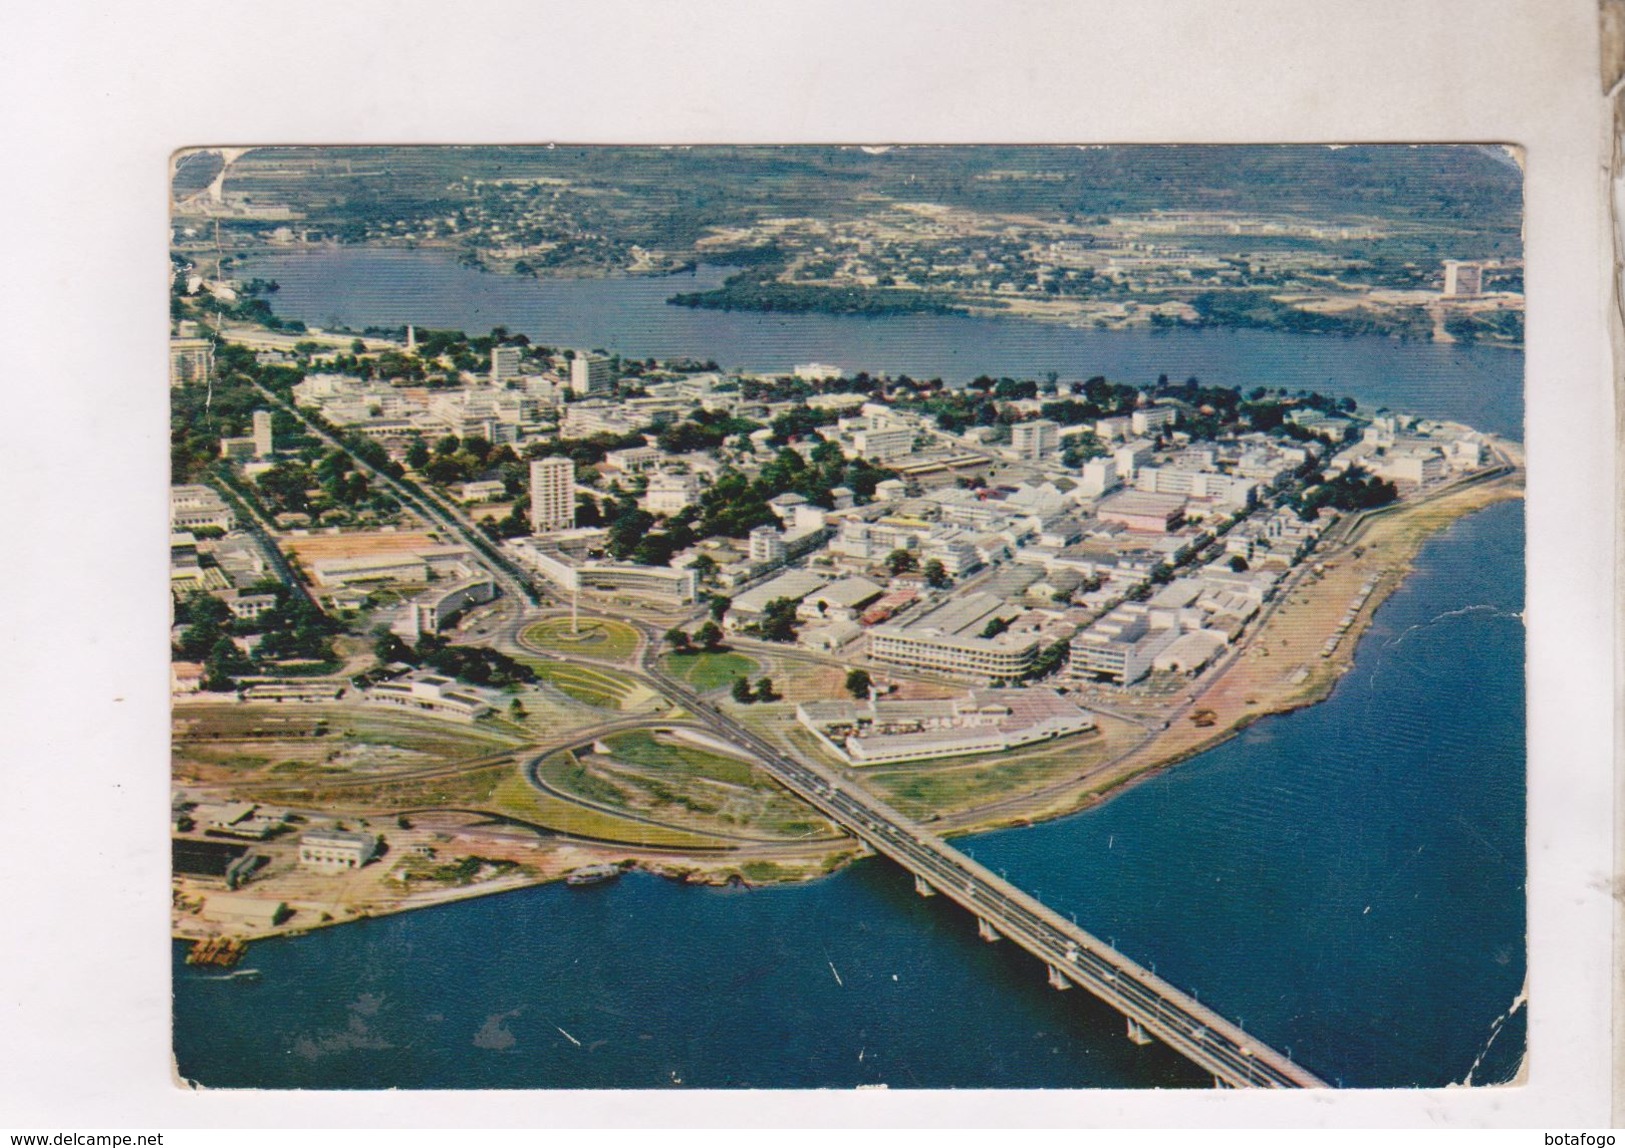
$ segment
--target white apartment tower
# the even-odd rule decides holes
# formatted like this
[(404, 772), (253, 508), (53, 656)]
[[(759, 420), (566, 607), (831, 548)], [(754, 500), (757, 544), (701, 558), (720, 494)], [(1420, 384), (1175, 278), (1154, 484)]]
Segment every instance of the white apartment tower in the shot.
[(534, 534), (572, 529), (575, 524), (575, 498), (574, 463), (570, 458), (552, 457), (533, 461), (530, 466), (530, 488), (531, 498), (530, 521)]
[(256, 457), (262, 459), (271, 457), (273, 453), (272, 415), (270, 411), (260, 410), (254, 412), (252, 421), (253, 431), (254, 452)]
[(579, 351), (571, 362), (571, 392), (577, 396), (604, 392), (610, 389), (613, 382), (612, 364), (608, 358)]
[(1024, 459), (1039, 460), (1058, 449), (1060, 426), (1051, 420), (1040, 419), (1032, 421), (1014, 424), (1011, 429), (1013, 449)]
[(509, 345), (497, 345), (492, 348), (491, 357), (490, 382), (493, 387), (500, 387), (510, 379), (518, 377), (520, 373), (521, 347)]

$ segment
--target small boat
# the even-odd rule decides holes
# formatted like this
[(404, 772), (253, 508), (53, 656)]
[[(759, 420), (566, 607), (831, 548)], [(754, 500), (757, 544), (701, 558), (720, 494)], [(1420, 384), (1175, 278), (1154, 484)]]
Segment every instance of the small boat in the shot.
[(565, 877), (565, 883), (570, 886), (581, 886), (594, 884), (614, 879), (622, 873), (618, 865), (600, 864), (574, 870)]
[(203, 976), (198, 979), (219, 981), (257, 980), (261, 974), (259, 969), (236, 969), (217, 975)]

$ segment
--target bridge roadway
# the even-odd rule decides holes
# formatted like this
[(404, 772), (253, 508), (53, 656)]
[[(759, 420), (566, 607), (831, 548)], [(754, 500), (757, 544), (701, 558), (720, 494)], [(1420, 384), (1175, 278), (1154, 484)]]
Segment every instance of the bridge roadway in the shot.
[(942, 894), (976, 916), (986, 939), (1008, 938), (1049, 965), (1051, 984), (1060, 989), (1079, 985), (1126, 1016), (1130, 1037), (1141, 1042), (1152, 1035), (1212, 1074), (1216, 1084), (1234, 1087), (1327, 1087), (1320, 1079), (987, 869), (865, 791), (843, 788), (839, 776), (792, 759), (647, 662), (643, 673), (721, 735), (753, 751), (771, 775), (873, 849), (912, 872), (922, 894)]

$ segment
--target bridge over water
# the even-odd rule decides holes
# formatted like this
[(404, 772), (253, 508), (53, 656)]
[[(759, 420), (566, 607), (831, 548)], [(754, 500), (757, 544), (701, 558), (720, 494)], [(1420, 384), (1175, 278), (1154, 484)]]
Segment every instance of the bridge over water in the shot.
[(1220, 1086), (1282, 1088), (1327, 1087), (1319, 1078), (986, 868), (865, 790), (844, 784), (838, 774), (788, 757), (645, 660), (644, 673), (720, 735), (751, 750), (769, 773), (854, 836), (911, 872), (921, 895), (942, 895), (976, 916), (981, 936), (989, 942), (1007, 938), (1046, 964), (1051, 985), (1059, 990), (1080, 986), (1126, 1016), (1128, 1038), (1142, 1044), (1158, 1039), (1210, 1073)]

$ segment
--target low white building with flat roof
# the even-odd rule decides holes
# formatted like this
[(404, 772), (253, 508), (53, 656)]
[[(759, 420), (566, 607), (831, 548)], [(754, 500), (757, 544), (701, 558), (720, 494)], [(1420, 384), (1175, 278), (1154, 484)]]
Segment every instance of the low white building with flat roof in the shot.
[(373, 686), (363, 694), (366, 701), (416, 710), (444, 717), (471, 722), (491, 712), (493, 708), (478, 689), (458, 683), (455, 679), (420, 671)]
[(839, 701), (804, 702), (797, 706), (797, 720), (831, 750), (851, 764), (859, 766), (946, 757), (1003, 752), (1027, 745), (1095, 728), (1094, 717), (1052, 689), (975, 689), (958, 699), (907, 701), (878, 698), (855, 702)]
[(171, 531), (188, 531), (209, 527), (230, 531), (235, 527), (235, 515), (231, 508), (212, 487), (200, 484), (172, 486), (170, 496)]
[(797, 602), (829, 583), (830, 577), (811, 571), (791, 570), (753, 588), (734, 598), (724, 622), (727, 628), (736, 629), (760, 618), (769, 603), (780, 599), (786, 599)]
[(378, 839), (374, 834), (337, 830), (313, 830), (301, 836), (298, 843), (299, 860), (302, 865), (325, 872), (337, 872), (362, 868), (376, 854)]
[(1040, 639), (1031, 633), (1013, 634), (1001, 629), (1026, 612), (992, 595), (976, 592), (955, 597), (903, 625), (879, 625), (870, 630), (869, 654), (874, 661), (978, 679), (1015, 679), (1027, 671), (1038, 653)]

